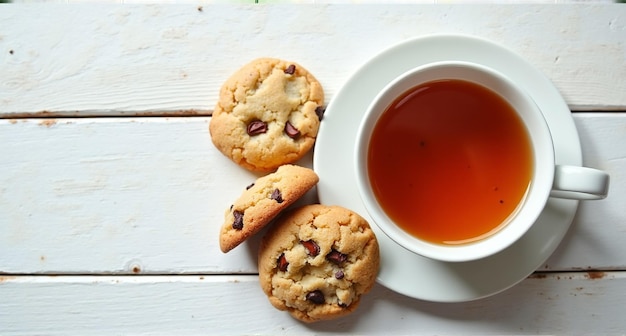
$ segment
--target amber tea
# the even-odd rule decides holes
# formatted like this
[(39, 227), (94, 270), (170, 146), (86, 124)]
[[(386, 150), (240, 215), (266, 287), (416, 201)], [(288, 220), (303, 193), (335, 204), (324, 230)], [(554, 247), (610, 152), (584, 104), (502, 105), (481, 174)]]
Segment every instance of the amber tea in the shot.
[(415, 87), (396, 99), (379, 118), (371, 136), (367, 161), (370, 181), (376, 198), (389, 217), (407, 232), (421, 239), (440, 244), (463, 244), (479, 240), (497, 231), (514, 212), (527, 193), (533, 173), (533, 156), (530, 139), (523, 122), (508, 102), (491, 90), (475, 83), (454, 79), (428, 82)]

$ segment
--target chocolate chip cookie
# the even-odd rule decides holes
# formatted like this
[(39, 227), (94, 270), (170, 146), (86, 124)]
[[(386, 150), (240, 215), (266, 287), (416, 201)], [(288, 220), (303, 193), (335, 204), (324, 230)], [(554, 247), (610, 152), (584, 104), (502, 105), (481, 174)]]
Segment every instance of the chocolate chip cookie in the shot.
[(294, 317), (305, 322), (333, 319), (350, 313), (358, 306), (361, 296), (369, 291), (375, 282), (379, 267), (379, 248), (376, 238), (367, 221), (357, 214), (347, 209), (336, 206), (326, 206), (317, 204), (304, 206), (284, 214), (265, 235), (262, 242), (258, 261), (260, 284), (272, 305), (281, 310), (286, 310)]
[(213, 112), (209, 128), (213, 143), (222, 153), (241, 166), (253, 171), (271, 171), (283, 164), (292, 163), (298, 160), (312, 148), (317, 135), (323, 110), (324, 96), (322, 87), (315, 77), (299, 64), (282, 60), (269, 58), (263, 58), (254, 60), (237, 71), (224, 83), (220, 91), (219, 98)]
[(240, 197), (232, 204), (225, 214), (225, 221), (221, 228), (220, 235), (220, 249), (225, 253), (233, 249), (266, 225), (282, 211), (302, 196), (320, 181), (317, 174), (311, 169), (294, 165), (283, 165), (275, 172), (259, 178), (253, 183), (247, 186)]

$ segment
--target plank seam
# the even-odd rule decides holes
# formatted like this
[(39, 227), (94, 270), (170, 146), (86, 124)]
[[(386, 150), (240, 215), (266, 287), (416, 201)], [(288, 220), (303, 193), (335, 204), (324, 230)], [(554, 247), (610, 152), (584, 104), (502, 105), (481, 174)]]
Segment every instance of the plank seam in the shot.
[[(79, 118), (123, 118), (146, 117), (208, 117), (212, 116), (213, 110), (207, 109), (208, 110), (192, 109), (190, 110), (168, 110), (146, 111), (109, 111), (105, 112), (101, 111), (50, 111), (28, 112), (0, 113), (0, 119), (13, 119), (17, 120), (22, 119)], [(571, 110), (572, 114), (584, 113), (625, 114), (626, 110), (619, 109), (613, 110), (604, 110), (600, 108), (590, 109)]]
[[(54, 277), (58, 276), (67, 277), (145, 277), (156, 277), (160, 276), (175, 277), (204, 277), (208, 276), (212, 277), (251, 276), (257, 276), (260, 274), (251, 272), (247, 273), (144, 273), (140, 274), (126, 273), (14, 273), (0, 272), (0, 276), (7, 277)], [(588, 269), (560, 270), (538, 270), (532, 273), (529, 277), (540, 278), (550, 275), (554, 275), (566, 273), (585, 274), (590, 275), (595, 278), (601, 276), (601, 273), (626, 273), (626, 269), (598, 268)]]

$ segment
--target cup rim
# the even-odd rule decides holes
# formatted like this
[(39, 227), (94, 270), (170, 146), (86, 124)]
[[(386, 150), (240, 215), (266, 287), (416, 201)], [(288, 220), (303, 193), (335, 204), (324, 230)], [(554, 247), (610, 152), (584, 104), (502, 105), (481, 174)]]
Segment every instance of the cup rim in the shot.
[[(428, 258), (448, 262), (462, 262), (481, 259), (502, 251), (517, 241), (532, 227), (543, 210), (550, 194), (554, 175), (554, 147), (548, 126), (539, 107), (524, 89), (496, 70), (479, 64), (463, 61), (442, 61), (425, 64), (405, 72), (386, 85), (375, 97), (369, 105), (358, 127), (354, 155), (358, 191), (365, 208), (376, 226), (393, 241), (409, 251)], [(399, 95), (420, 84), (440, 79), (468, 79), (457, 76), (434, 76), (430, 79), (412, 83), (412, 79), (429, 72), (436, 73), (442, 69), (449, 69), (476, 71), (483, 73), (505, 87), (498, 92), (490, 87), (488, 88), (502, 96), (501, 91), (514, 92), (512, 96), (529, 112), (524, 115), (520, 115), (529, 134), (534, 159), (533, 176), (522, 205), (518, 206), (513, 215), (509, 216), (508, 223), (497, 232), (481, 240), (460, 245), (441, 245), (424, 241), (407, 233), (392, 221), (378, 203), (370, 184), (367, 163), (367, 156), (369, 149), (369, 139), (378, 120), (387, 108)], [(480, 85), (488, 87), (481, 82), (470, 80)], [(533, 129), (529, 129), (529, 122), (533, 125)], [(519, 216), (524, 216), (523, 223)]]

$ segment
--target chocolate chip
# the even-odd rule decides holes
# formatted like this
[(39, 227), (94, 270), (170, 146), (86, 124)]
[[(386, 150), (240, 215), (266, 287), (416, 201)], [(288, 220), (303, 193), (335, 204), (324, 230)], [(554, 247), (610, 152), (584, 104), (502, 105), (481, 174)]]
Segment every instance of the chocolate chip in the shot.
[(267, 132), (268, 128), (266, 123), (260, 120), (253, 120), (247, 127), (247, 131), (248, 135), (252, 136), (261, 134)]
[(294, 64), (292, 64), (288, 66), (284, 71), (284, 73), (291, 75), (293, 75), (295, 72), (296, 68)]
[(317, 106), (315, 110), (315, 112), (319, 120), (322, 121), (325, 111), (325, 107), (321, 106)]
[(282, 195), (279, 189), (275, 189), (272, 193), (270, 197), (270, 198), (274, 200), (278, 203), (282, 203), (283, 201)]
[(277, 260), (277, 266), (280, 271), (287, 271), (287, 268), (289, 264), (287, 261), (285, 255), (283, 254), (285, 253), (281, 254)]
[(288, 121), (287, 121), (284, 128), (285, 133), (291, 138), (293, 139), (297, 139), (300, 135), (300, 131), (296, 128)]
[(342, 302), (340, 302), (339, 301), (338, 306), (342, 308), (347, 308), (348, 306), (348, 305)]
[(236, 211), (233, 211), (234, 221), (232, 225), (232, 228), (236, 230), (239, 230), (243, 229), (243, 217), (244, 213), (238, 210), (234, 210)]
[(347, 259), (347, 255), (333, 249), (332, 251), (327, 254), (326, 259), (336, 264), (339, 264), (345, 262)]
[(321, 304), (325, 303), (324, 295), (320, 290), (316, 290), (306, 294), (306, 300), (310, 301), (315, 304)]
[(312, 240), (307, 240), (309, 241), (301, 241), (301, 244), (308, 250), (308, 254), (313, 257), (317, 256), (318, 255), (320, 251), (320, 247), (319, 246), (316, 242)]
[(335, 273), (335, 278), (338, 279), (343, 279), (345, 274), (344, 273), (344, 272), (340, 270)]
[(254, 182), (252, 183), (246, 187), (246, 190), (248, 190), (254, 186), (256, 184)]

